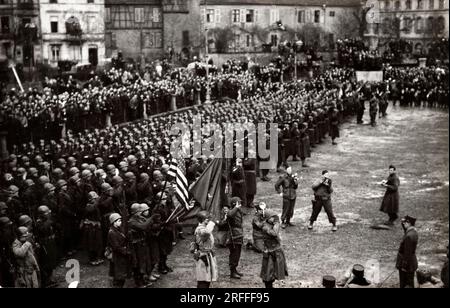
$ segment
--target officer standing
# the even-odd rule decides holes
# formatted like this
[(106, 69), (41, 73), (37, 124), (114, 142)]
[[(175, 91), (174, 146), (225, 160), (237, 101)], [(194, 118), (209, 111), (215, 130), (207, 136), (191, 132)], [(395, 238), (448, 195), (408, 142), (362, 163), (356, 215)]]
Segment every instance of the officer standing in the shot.
[(241, 209), (242, 205), (242, 200), (238, 197), (234, 197), (230, 199), (231, 208), (226, 215), (226, 217), (229, 229), (229, 241), (228, 246), (230, 253), (229, 258), (230, 274), (230, 278), (235, 279), (239, 279), (244, 275), (238, 271), (237, 268), (240, 259), (243, 242), (243, 228), (242, 224), (243, 218), (243, 214)]
[(405, 216), (402, 220), (402, 227), (405, 233), (399, 248), (398, 254), (397, 256), (396, 267), (399, 271), (400, 284), (400, 288), (414, 288), (414, 276), (416, 271), (418, 267), (418, 263), (416, 255), (416, 250), (418, 242), (418, 233), (415, 227), (416, 219), (409, 216)]
[(296, 192), (299, 183), (299, 179), (297, 174), (292, 175), (292, 167), (288, 166), (286, 169), (286, 174), (280, 177), (275, 185), (275, 189), (280, 195), (283, 199), (283, 207), (281, 219), (282, 223), (281, 226), (284, 230), (288, 226), (294, 226), (291, 222), (294, 213), (294, 209), (297, 195)]

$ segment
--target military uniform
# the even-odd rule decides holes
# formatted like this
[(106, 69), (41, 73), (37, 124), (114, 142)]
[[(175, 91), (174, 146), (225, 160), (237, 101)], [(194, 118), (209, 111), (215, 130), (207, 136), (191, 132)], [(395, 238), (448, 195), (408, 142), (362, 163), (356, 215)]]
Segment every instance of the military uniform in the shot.
[(294, 209), (297, 195), (296, 191), (298, 187), (298, 180), (291, 175), (285, 174), (279, 178), (275, 185), (275, 189), (279, 194), (282, 193), (283, 202), (283, 206), (281, 220), (285, 224), (290, 224), (290, 220), (292, 219), (294, 213)]
[(418, 267), (418, 263), (416, 255), (416, 250), (418, 242), (418, 235), (417, 230), (413, 227), (409, 227), (405, 232), (405, 234), (400, 245), (397, 257), (396, 266), (399, 271), (400, 281), (400, 288), (406, 288), (404, 287), (414, 288), (414, 276), (416, 271)]
[(253, 207), (254, 196), (255, 196), (257, 192), (256, 173), (256, 159), (250, 158), (246, 158), (243, 162), (243, 166), (245, 179), (246, 197), (246, 203), (245, 205), (250, 208)]

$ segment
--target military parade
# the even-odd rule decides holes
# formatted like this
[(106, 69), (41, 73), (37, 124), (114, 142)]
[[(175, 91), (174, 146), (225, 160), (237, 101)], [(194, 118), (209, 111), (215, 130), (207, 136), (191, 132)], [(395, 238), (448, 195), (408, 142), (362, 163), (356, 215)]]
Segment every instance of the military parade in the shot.
[[(427, 251), (446, 250), (445, 264), (435, 262), (426, 269), (420, 261), (421, 236), (431, 230), (448, 229), (448, 214), (437, 213), (427, 202), (448, 206), (448, 200), (421, 196), (419, 202), (410, 195), (434, 191), (434, 187), (410, 187), (408, 192), (403, 185), (422, 183), (449, 165), (447, 160), (433, 167), (435, 157), (418, 147), (448, 152), (448, 142), (432, 139), (448, 132), (448, 126), (433, 126), (434, 118), (448, 118), (449, 71), (448, 60), (429, 59), (427, 65), (392, 65), (391, 55), (369, 47), (361, 40), (337, 40), (337, 58), (325, 65), (312, 45), (301, 49), (308, 57), (300, 66), (290, 53), (304, 44), (288, 42), (282, 43), (268, 64), (249, 55), (217, 61), (205, 55), (191, 56), (189, 65), (175, 65), (173, 50), (168, 55), (142, 65), (126, 59), (119, 50), (110, 66), (91, 72), (84, 82), (71, 75), (49, 76), (24, 88), (14, 67), (16, 85), (1, 88), (0, 121), (1, 152), (0, 181), (0, 288), (65, 288), (64, 264), (71, 260), (80, 260), (83, 276), (79, 284), (95, 276), (104, 286), (114, 288), (157, 288), (178, 285), (201, 288), (230, 287), (276, 288), (280, 287), (367, 288), (382, 287), (389, 279), (391, 288), (448, 287), (448, 235), (425, 244)], [(431, 127), (406, 147), (398, 145), (411, 134), (424, 132), (413, 125), (422, 115)], [(352, 257), (326, 265), (324, 254), (338, 254), (344, 242)], [(406, 155), (417, 155), (407, 162), (427, 163), (422, 179), (407, 168)], [(369, 255), (383, 260), (383, 278), (371, 262), (365, 263)], [(224, 157), (218, 149), (217, 139), (221, 147), (231, 146), (231, 156)], [(438, 189), (448, 190), (448, 178), (441, 176)], [(362, 253), (354, 239), (373, 246)], [(230, 125), (258, 128), (257, 132), (232, 129)], [(188, 135), (172, 130), (180, 124), (187, 128)], [(439, 223), (420, 227), (434, 218), (439, 215)], [(348, 152), (355, 158), (343, 162)], [(189, 275), (181, 276), (187, 263)], [(196, 120), (201, 120), (201, 129), (197, 131)], [(387, 221), (376, 221), (380, 213)], [(298, 79), (300, 69), (306, 74)], [(376, 202), (376, 209), (366, 205)], [(341, 270), (343, 262), (349, 268)]]

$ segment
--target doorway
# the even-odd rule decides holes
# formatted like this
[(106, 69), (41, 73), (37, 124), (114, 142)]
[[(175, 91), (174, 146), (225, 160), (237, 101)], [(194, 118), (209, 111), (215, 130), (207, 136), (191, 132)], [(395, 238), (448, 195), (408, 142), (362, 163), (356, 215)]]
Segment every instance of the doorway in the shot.
[(97, 66), (98, 62), (98, 49), (95, 47), (93, 47), (88, 49), (88, 59), (92, 66)]

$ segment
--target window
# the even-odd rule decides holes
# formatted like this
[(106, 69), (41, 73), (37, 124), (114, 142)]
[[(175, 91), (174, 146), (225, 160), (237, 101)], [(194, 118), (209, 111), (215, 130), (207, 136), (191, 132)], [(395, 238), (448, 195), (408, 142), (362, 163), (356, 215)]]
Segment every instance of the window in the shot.
[(208, 9), (206, 13), (206, 22), (209, 23), (214, 23), (215, 10), (213, 9)]
[(134, 21), (137, 23), (143, 23), (145, 21), (144, 14), (144, 8), (140, 7), (135, 7), (134, 10)]
[(444, 9), (445, 0), (439, 0), (439, 9)]
[(383, 19), (382, 30), (383, 34), (388, 34), (390, 33), (391, 25), (391, 20), (389, 18), (385, 18)]
[(238, 48), (240, 47), (240, 34), (236, 34), (235, 33), (234, 38), (235, 47)]
[(429, 18), (428, 16), (427, 23), (427, 31), (430, 32), (434, 31), (434, 19), (431, 15)]
[(335, 17), (335, 11), (330, 11), (329, 14), (330, 17)]
[(411, 0), (406, 0), (405, 4), (405, 8), (408, 10), (412, 9), (411, 8)]
[(423, 47), (421, 43), (417, 43), (415, 46), (415, 49), (416, 53), (421, 54), (422, 52)]
[(251, 40), (251, 35), (246, 35), (246, 46), (249, 47), (251, 46), (252, 38)]
[(114, 7), (114, 11), (111, 12), (111, 19), (114, 28), (131, 28), (133, 24), (133, 16), (132, 12), (130, 12), (127, 6), (117, 6), (119, 7)]
[(88, 16), (87, 21), (87, 31), (92, 33), (95, 32), (96, 28), (96, 17), (94, 16)]
[(306, 22), (305, 17), (305, 11), (303, 10), (299, 11), (298, 12), (298, 23), (304, 23)]
[(280, 20), (279, 14), (279, 10), (277, 9), (271, 9), (270, 12), (270, 22), (271, 24), (275, 24), (276, 22)]
[(51, 60), (56, 62), (60, 60), (60, 45), (51, 45), (50, 50), (51, 48)]
[(429, 9), (434, 9), (434, 0), (429, 0)]
[(314, 13), (314, 23), (320, 23), (320, 10), (315, 10)]
[(51, 33), (58, 33), (58, 21), (53, 19), (52, 17), (52, 20), (50, 22)]
[(422, 33), (423, 31), (423, 20), (420, 16), (416, 18), (415, 27), (415, 32), (418, 33)]
[(404, 22), (404, 26), (403, 28), (405, 33), (409, 34), (410, 32), (411, 34), (412, 26), (412, 19), (409, 17), (405, 17), (403, 21)]
[(421, 10), (422, 8), (423, 10), (423, 0), (417, 0), (417, 9)]
[(234, 9), (232, 12), (232, 22), (235, 23), (239, 23), (240, 21), (240, 10), (238, 9)]
[(107, 7), (105, 9), (105, 23), (110, 23), (111, 21), (111, 14), (110, 9), (111, 8)]
[(441, 16), (437, 18), (436, 23), (437, 31), (440, 35), (441, 34), (444, 32), (445, 28), (445, 18), (442, 16)]
[(50, 0), (49, 3), (53, 4), (51, 3), (55, 4), (58, 3), (57, 0)]
[(87, 3), (94, 3), (94, 0), (87, 0)]
[(390, 1), (389, 0), (385, 0), (384, 3), (384, 7), (385, 9), (389, 9), (390, 5)]
[(156, 23), (160, 23), (161, 21), (161, 12), (160, 8), (153, 8), (153, 22)]
[(8, 33), (10, 32), (9, 17), (10, 16), (1, 16), (1, 33)]
[(400, 8), (400, 1), (395, 1), (395, 2), (394, 6), (395, 10), (399, 10)]
[(247, 9), (249, 10), (246, 10), (246, 21), (247, 23), (251, 23), (255, 22), (255, 10), (251, 9)]
[(278, 46), (278, 36), (276, 34), (272, 34), (271, 37), (271, 42), (272, 46)]
[(182, 43), (183, 47), (186, 47), (190, 45), (190, 43), (189, 30), (188, 32), (187, 30), (182, 32)]

